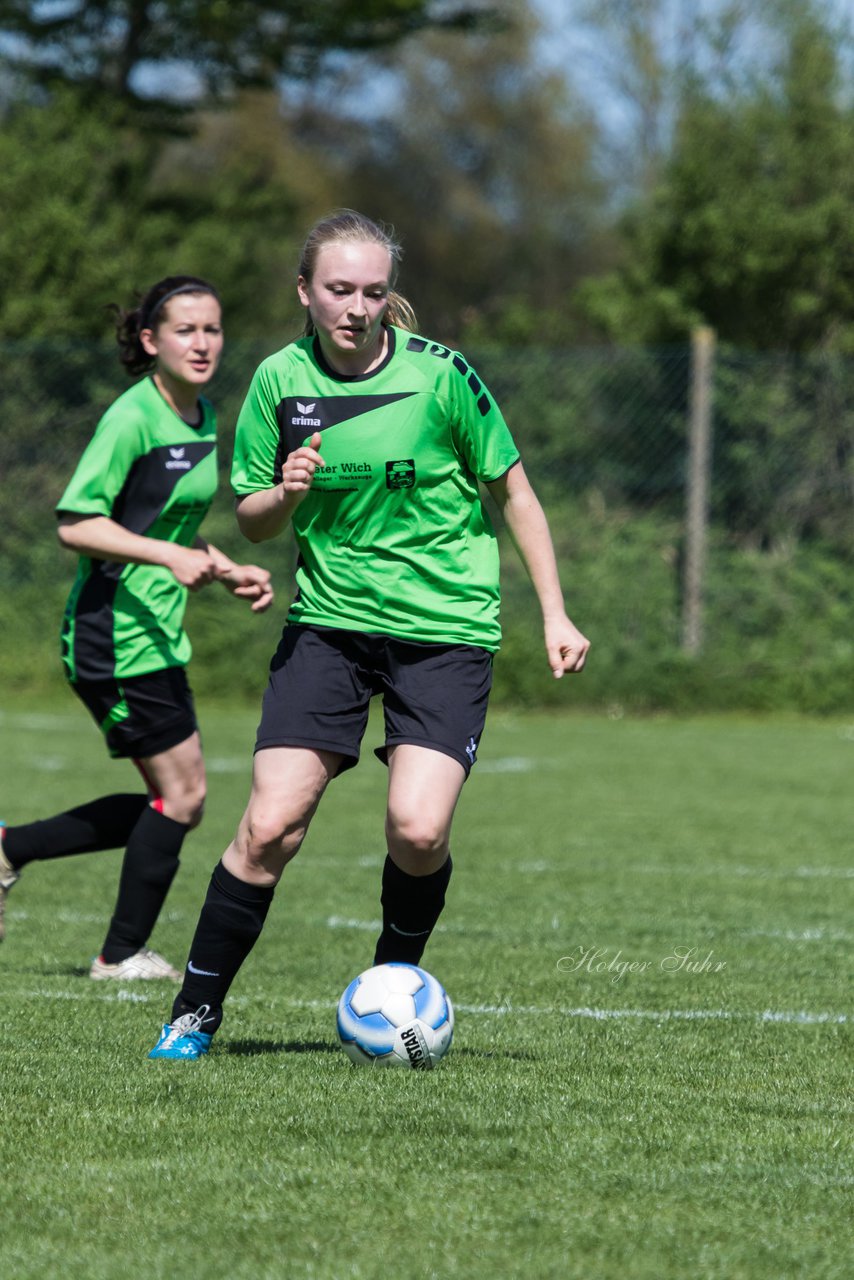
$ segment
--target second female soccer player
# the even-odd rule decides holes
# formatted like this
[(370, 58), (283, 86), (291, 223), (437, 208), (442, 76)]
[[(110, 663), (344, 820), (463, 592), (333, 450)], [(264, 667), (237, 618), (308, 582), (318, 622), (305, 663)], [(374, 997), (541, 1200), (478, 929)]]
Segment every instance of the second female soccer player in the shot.
[(268, 571), (251, 564), (237, 565), (198, 533), (216, 490), (216, 421), (211, 403), (200, 393), (216, 372), (223, 345), (221, 305), (213, 285), (194, 277), (173, 275), (154, 284), (131, 311), (118, 311), (117, 337), (121, 360), (129, 374), (146, 374), (106, 410), (58, 505), (60, 543), (79, 556), (77, 576), (68, 601), (62, 629), (63, 660), (68, 681), (102, 730), (111, 756), (132, 759), (144, 780), (145, 792), (110, 794), (46, 819), (0, 829), (0, 939), (7, 896), (29, 863), (119, 847), (125, 848), (117, 901), (103, 946), (91, 964), (90, 975), (95, 980), (180, 979), (182, 974), (147, 944), (176, 871), (184, 837), (201, 820), (206, 788), (204, 764), (192, 697), (184, 670), (192, 649), (182, 623), (188, 594), (216, 581), (261, 612), (273, 599)]

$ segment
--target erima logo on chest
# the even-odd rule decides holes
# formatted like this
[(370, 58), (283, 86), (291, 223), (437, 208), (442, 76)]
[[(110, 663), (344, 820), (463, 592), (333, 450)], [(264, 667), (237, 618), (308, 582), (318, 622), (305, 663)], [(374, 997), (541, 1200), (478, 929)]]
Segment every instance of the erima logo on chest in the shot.
[(185, 459), (185, 447), (169, 447), (170, 460), (167, 460), (165, 464), (166, 469), (173, 470), (189, 470), (192, 465), (190, 461)]
[(321, 426), (321, 418), (310, 416), (316, 408), (316, 402), (305, 404), (297, 401), (297, 406), (298, 414), (291, 417), (291, 424), (297, 426), (308, 426), (317, 427)]

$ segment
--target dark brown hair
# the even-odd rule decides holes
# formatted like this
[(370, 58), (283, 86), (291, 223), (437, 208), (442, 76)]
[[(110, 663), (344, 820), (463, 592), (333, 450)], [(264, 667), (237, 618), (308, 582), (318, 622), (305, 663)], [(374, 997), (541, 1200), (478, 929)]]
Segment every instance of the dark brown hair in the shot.
[(155, 366), (155, 357), (145, 351), (140, 341), (140, 332), (145, 329), (154, 329), (166, 318), (169, 300), (177, 295), (188, 294), (196, 295), (209, 294), (219, 301), (219, 296), (215, 288), (205, 280), (190, 276), (171, 276), (159, 281), (142, 294), (138, 306), (128, 311), (114, 304), (110, 309), (114, 313), (120, 360), (130, 374), (140, 374)]

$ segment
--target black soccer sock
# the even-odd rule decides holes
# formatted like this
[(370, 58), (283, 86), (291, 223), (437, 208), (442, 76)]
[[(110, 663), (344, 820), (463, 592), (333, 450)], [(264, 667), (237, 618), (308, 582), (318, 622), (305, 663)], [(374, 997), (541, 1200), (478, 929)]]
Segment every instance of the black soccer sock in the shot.
[(126, 845), (139, 818), (149, 804), (145, 794), (111, 794), (47, 819), (5, 828), (2, 845), (6, 856), (15, 869), (19, 869), (31, 861), (44, 860), (122, 847)]
[(383, 869), (381, 902), (383, 910), (383, 930), (378, 940), (374, 960), (375, 965), (394, 961), (418, 964), (431, 934), (444, 907), (446, 892), (452, 872), (452, 861), (449, 854), (447, 861), (434, 873), (421, 877), (413, 876), (403, 871), (387, 856)]
[(115, 964), (138, 952), (150, 936), (178, 868), (180, 850), (190, 827), (167, 816), (147, 805), (130, 834), (125, 851), (116, 905), (101, 955), (106, 963)]
[(219, 1025), (223, 1001), (242, 964), (251, 951), (261, 932), (274, 894), (274, 886), (259, 886), (239, 880), (219, 863), (214, 869), (190, 950), (182, 989), (173, 1006), (173, 1019), (207, 1004), (217, 1019), (212, 1029)]

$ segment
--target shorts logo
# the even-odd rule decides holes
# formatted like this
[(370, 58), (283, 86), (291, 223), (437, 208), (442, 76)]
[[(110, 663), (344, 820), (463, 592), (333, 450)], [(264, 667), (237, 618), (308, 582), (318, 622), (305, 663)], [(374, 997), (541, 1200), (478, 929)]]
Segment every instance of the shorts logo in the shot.
[(469, 759), (471, 764), (474, 765), (476, 759), (477, 743), (473, 736), (469, 739), (469, 743), (465, 749), (465, 752)]
[(416, 474), (415, 469), (414, 459), (386, 461), (386, 485), (391, 490), (396, 490), (414, 487)]

